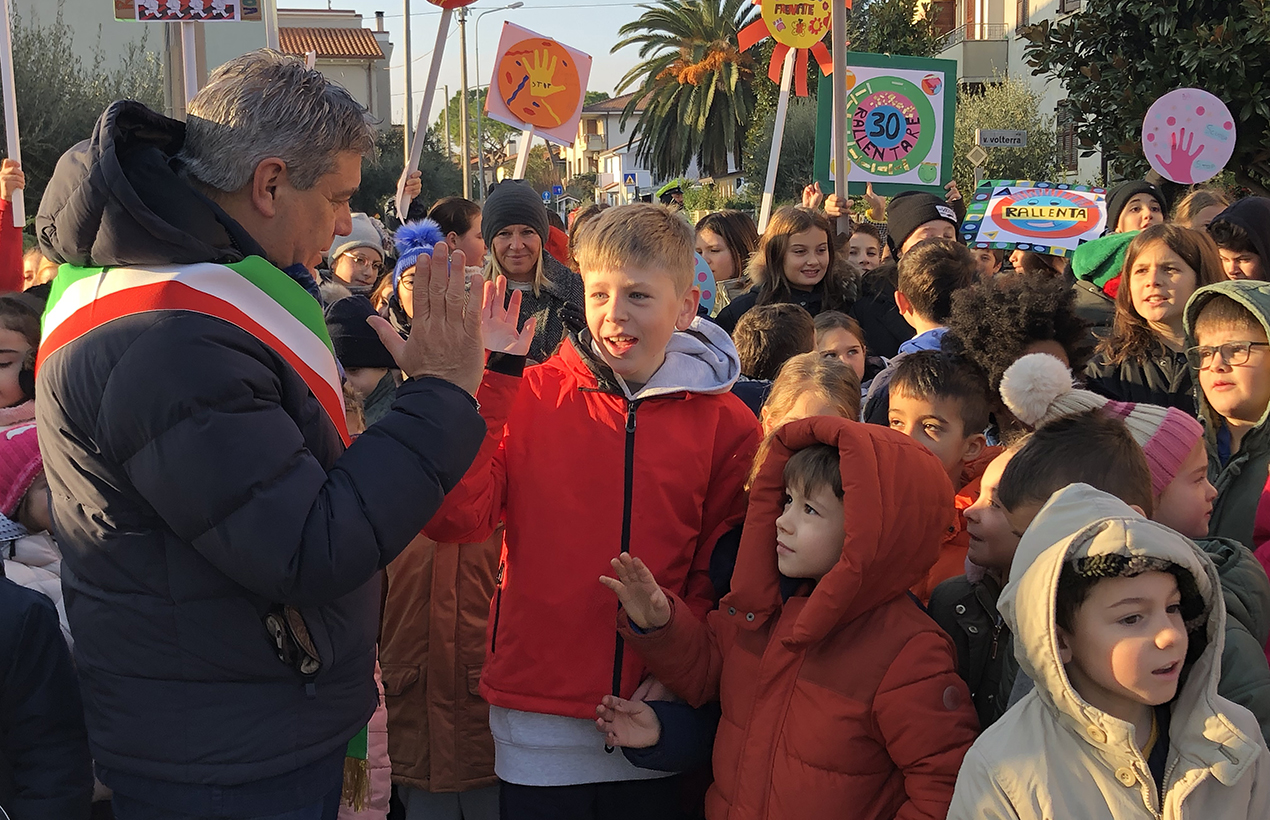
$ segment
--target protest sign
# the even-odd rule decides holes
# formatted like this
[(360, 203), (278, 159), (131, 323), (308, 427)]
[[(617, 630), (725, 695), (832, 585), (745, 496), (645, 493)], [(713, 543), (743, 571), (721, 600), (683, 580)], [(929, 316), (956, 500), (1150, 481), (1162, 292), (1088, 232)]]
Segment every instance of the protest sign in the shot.
[(155, 22), (221, 22), (262, 21), (261, 0), (114, 0), (115, 19), (126, 21)]
[(1021, 180), (988, 180), (981, 183), (972, 196), (959, 234), (966, 244), (977, 249), (1023, 250), (1062, 257), (1070, 255), (1081, 243), (1100, 237), (1106, 226), (1105, 189), (1083, 186)]
[[(504, 24), (490, 85), (491, 92), (486, 97), (487, 116), (511, 126), (533, 131), (534, 135), (562, 145), (572, 145), (575, 141), (592, 62), (591, 57), (573, 48), (508, 22)], [(526, 150), (530, 142), (521, 140)]]
[[(847, 176), (849, 193), (862, 194), (869, 182), (877, 193), (890, 194), (924, 189), (940, 195), (952, 172), (956, 74), (956, 61), (848, 52), (844, 76), (831, 82), (842, 84), (845, 93)], [(818, 120), (816, 154), (817, 178), (827, 190), (837, 175), (836, 163), (831, 159), (831, 146), (837, 142), (832, 132), (833, 87), (828, 79), (822, 79), (818, 99)]]
[(1152, 168), (1165, 178), (1181, 184), (1194, 184), (1206, 181), (1221, 172), (1233, 154), (1236, 140), (1236, 127), (1233, 117), (1223, 101), (1209, 92), (1195, 88), (1181, 88), (1163, 95), (1150, 108), (1144, 118), (1142, 133), (1143, 150)]

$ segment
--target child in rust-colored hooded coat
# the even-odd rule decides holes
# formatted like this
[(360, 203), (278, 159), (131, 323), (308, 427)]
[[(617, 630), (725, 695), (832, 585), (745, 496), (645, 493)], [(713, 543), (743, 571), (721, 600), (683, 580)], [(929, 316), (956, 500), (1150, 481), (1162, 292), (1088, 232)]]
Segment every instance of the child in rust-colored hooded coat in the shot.
[[(661, 603), (669, 619), (658, 629), (639, 630), (631, 594), (663, 595), (648, 577), (640, 588), (629, 567), (643, 567), (628, 558), (618, 626), (660, 680), (694, 706), (719, 698), (723, 710), (713, 751), (714, 782), (707, 797), (706, 814), (711, 819), (854, 817), (858, 820), (945, 818), (962, 758), (977, 734), (978, 723), (966, 687), (956, 674), (952, 643), (907, 593), (932, 567), (953, 514), (951, 484), (938, 459), (913, 439), (875, 425), (819, 417), (789, 423), (780, 429), (754, 484), (731, 591), (703, 624), (673, 594)], [(816, 444), (828, 444), (839, 450), (845, 535), (840, 558), (818, 580), (786, 578), (778, 566), (777, 539), (789, 537), (777, 522), (788, 509), (785, 464), (796, 451)]]

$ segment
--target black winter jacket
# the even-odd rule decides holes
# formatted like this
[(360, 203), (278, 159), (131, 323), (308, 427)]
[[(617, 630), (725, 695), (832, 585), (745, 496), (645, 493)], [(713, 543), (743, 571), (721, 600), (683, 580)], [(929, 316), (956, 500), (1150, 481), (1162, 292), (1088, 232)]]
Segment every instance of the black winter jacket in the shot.
[(959, 674), (970, 690), (981, 725), (985, 729), (998, 719), (1008, 709), (1010, 692), (1019, 669), (1013, 653), (1011, 633), (996, 609), (1002, 586), (989, 576), (973, 583), (963, 575), (941, 582), (932, 593), (928, 606), (928, 613), (952, 639), (956, 649)]
[(1117, 364), (1107, 362), (1105, 355), (1099, 352), (1085, 367), (1086, 385), (1090, 391), (1117, 401), (1152, 404), (1167, 407), (1175, 407), (1195, 417), (1198, 411), (1191, 372), (1184, 352), (1173, 352), (1157, 343), (1149, 354)]
[[(237, 785), (285, 774), (330, 756), (365, 725), (377, 702), (373, 671), (381, 585), (379, 572), (422, 528), (474, 459), (485, 431), (472, 398), (449, 382), (424, 378), (400, 388), (390, 412), (346, 450), (336, 430), (298, 373), (265, 343), (218, 318), (180, 311), (157, 311), (127, 316), (99, 327), (50, 355), (38, 373), (40, 441), (53, 499), (54, 532), (64, 553), (62, 575), (93, 756), (106, 771), (173, 783)], [(40, 205), (37, 227), (45, 254), (59, 262), (102, 266), (234, 261), (262, 251), (246, 230), (177, 175), (175, 159), (185, 128), (134, 103), (120, 102), (105, 111), (91, 138), (63, 155)], [(261, 618), (282, 604), (298, 608), (323, 664), (310, 678), (280, 660)]]
[(861, 281), (860, 296), (848, 313), (859, 322), (865, 335), (865, 342), (869, 356), (879, 356), (889, 359), (897, 355), (900, 345), (914, 336), (914, 330), (901, 316), (895, 302), (897, 267), (895, 261), (888, 261), (864, 276)]
[[(756, 286), (739, 295), (720, 311), (714, 321), (731, 335), (741, 317), (758, 304), (759, 290)], [(821, 281), (809, 291), (792, 290), (787, 298), (778, 300), (783, 303), (798, 304), (814, 317), (823, 311), (833, 309), (845, 311), (851, 308), (850, 304), (827, 308), (824, 303), (824, 285)]]
[(93, 784), (80, 695), (70, 655), (60, 629), (57, 610), (47, 597), (3, 578), (0, 563), (0, 806), (12, 820), (82, 820), (88, 816)]

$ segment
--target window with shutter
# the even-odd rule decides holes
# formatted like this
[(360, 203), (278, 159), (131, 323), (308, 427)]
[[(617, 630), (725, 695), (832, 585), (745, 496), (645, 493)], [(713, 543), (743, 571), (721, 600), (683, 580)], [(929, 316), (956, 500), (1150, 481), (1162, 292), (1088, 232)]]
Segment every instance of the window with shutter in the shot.
[(1060, 165), (1066, 172), (1076, 172), (1079, 168), (1079, 143), (1076, 131), (1075, 113), (1071, 105), (1066, 101), (1058, 103), (1056, 115), (1056, 132)]

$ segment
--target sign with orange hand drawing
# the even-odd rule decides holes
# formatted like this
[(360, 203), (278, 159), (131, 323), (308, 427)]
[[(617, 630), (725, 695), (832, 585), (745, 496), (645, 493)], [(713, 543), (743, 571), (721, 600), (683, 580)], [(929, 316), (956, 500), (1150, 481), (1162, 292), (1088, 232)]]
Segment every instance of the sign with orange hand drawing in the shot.
[(570, 47), (510, 23), (505, 23), (487, 98), (487, 114), (493, 119), (520, 129), (533, 128), (535, 135), (563, 145), (572, 145), (575, 140), (592, 61), (591, 57)]

